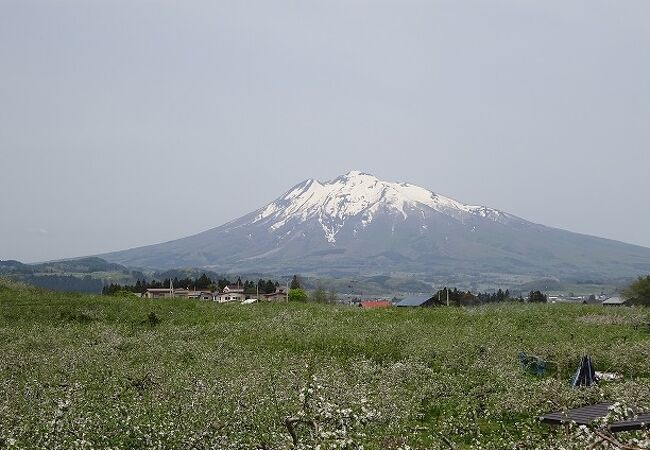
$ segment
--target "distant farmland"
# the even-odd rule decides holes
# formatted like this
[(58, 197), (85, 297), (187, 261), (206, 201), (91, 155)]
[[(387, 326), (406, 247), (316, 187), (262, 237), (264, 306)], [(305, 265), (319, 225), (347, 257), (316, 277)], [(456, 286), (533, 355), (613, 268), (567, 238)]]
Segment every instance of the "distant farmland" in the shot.
[[(46, 292), (3, 281), (0, 292), (0, 448), (51, 449), (57, 448), (166, 449), (315, 449), (338, 448), (393, 449), (468, 448), (587, 448), (589, 436), (539, 424), (535, 416), (555, 410), (609, 400), (650, 408), (650, 334), (644, 324), (650, 319), (648, 309), (571, 305), (494, 305), (474, 308), (396, 309), (365, 311), (353, 307), (300, 304), (221, 305), (208, 302), (181, 300), (149, 300)], [(624, 379), (573, 391), (568, 383), (582, 353), (591, 355), (597, 369), (621, 373)], [(527, 374), (520, 366), (516, 355), (521, 351), (546, 359), (548, 372), (541, 376)], [(616, 438), (629, 442), (644, 435), (624, 434)]]

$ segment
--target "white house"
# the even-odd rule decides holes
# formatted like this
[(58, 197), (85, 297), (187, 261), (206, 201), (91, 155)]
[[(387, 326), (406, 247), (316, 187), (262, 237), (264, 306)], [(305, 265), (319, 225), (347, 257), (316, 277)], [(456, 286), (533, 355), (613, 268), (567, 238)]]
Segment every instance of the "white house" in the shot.
[(232, 285), (228, 285), (224, 287), (223, 292), (224, 294), (231, 293), (243, 293), (244, 291), (244, 287), (238, 284), (234, 284)]
[(246, 300), (246, 296), (243, 292), (225, 292), (224, 288), (224, 292), (219, 294), (215, 294), (214, 300), (220, 303), (225, 303), (234, 301), (238, 301), (240, 302)]

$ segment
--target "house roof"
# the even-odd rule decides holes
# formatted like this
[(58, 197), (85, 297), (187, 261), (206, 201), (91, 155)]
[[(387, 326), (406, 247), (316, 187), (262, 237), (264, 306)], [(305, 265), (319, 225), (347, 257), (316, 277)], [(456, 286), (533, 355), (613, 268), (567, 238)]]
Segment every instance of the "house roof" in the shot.
[(626, 299), (624, 299), (620, 297), (610, 297), (602, 302), (603, 305), (621, 305), (625, 303), (626, 303)]
[(387, 308), (391, 306), (391, 302), (387, 300), (378, 300), (373, 301), (362, 301), (360, 302), (360, 306), (364, 309), (386, 308)]
[(401, 307), (414, 307), (421, 306), (432, 298), (429, 294), (424, 296), (410, 296), (405, 298), (399, 302), (396, 306)]
[(282, 291), (278, 291), (271, 293), (267, 294), (263, 294), (264, 297), (267, 297), (280, 296), (284, 297), (288, 294), (286, 292)]

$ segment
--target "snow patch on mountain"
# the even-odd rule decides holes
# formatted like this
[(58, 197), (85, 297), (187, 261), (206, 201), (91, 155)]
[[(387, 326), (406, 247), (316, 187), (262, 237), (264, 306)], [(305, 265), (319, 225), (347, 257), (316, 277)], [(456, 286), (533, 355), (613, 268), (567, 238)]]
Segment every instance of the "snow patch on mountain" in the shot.
[(382, 181), (371, 175), (357, 171), (352, 171), (331, 181), (323, 182), (311, 179), (301, 183), (293, 188), (284, 195), (259, 211), (251, 223), (268, 223), (269, 231), (275, 231), (290, 223), (300, 223), (310, 220), (316, 220), (322, 229), (328, 242), (336, 244), (336, 235), (351, 218), (358, 218), (362, 228), (368, 227), (379, 213), (387, 213), (402, 221), (407, 220), (411, 214), (416, 213), (424, 219), (428, 209), (440, 212), (461, 221), (466, 217), (476, 216), (499, 222), (509, 221), (515, 217), (494, 209), (481, 206), (468, 205), (408, 183), (397, 183)]

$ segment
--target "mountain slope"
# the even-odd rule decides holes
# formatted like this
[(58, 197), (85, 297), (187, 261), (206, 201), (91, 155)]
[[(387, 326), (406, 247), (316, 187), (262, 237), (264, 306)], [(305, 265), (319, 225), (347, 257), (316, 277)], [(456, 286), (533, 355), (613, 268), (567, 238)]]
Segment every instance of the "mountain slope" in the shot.
[(650, 272), (650, 249), (542, 226), (492, 208), (467, 205), (411, 184), (384, 182), (371, 175), (354, 171), (328, 182), (306, 180), (263, 208), (224, 225), (192, 236), (164, 243), (101, 255), (105, 259), (125, 265), (162, 268), (200, 266), (222, 271), (288, 272), (342, 274), (369, 273), (461, 273), (492, 272), (537, 275), (618, 277)]

